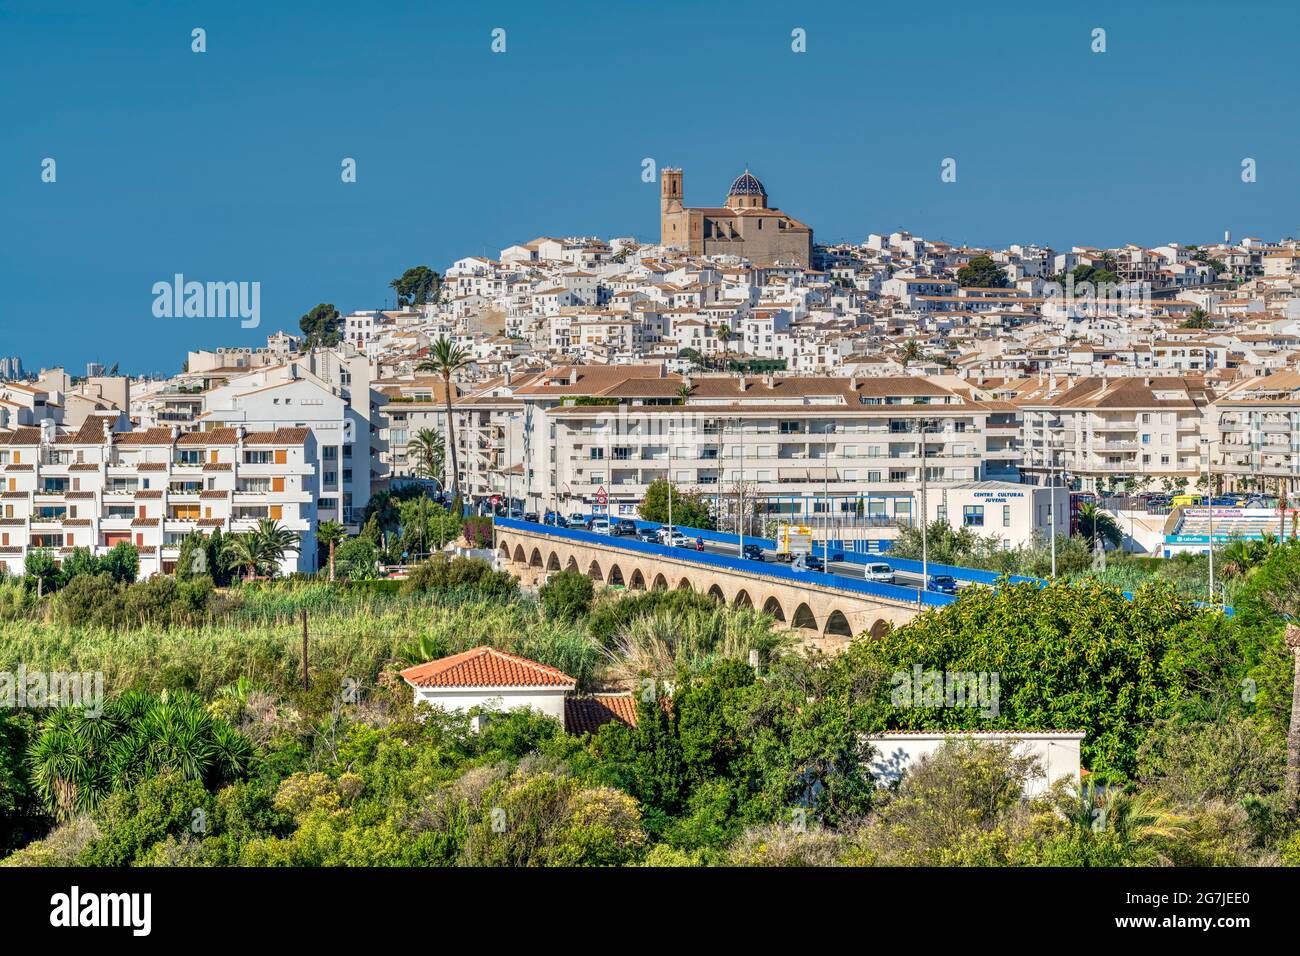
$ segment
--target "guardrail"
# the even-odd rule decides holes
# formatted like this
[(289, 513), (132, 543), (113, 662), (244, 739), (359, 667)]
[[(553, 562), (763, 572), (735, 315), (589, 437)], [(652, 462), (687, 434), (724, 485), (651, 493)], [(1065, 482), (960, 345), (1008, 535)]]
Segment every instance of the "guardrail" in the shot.
[[(505, 518), (496, 518), (497, 525), (528, 531), (540, 531), (562, 537), (572, 535), (575, 540), (607, 546), (614, 546), (732, 569), (747, 573), (795, 581), (803, 585), (815, 584), (899, 600), (936, 606), (952, 604), (957, 596), (896, 585), (889, 585), (816, 572), (798, 572), (780, 564), (771, 564), (644, 542), (638, 540), (574, 529), (564, 529)], [(992, 586), (1005, 576), (1009, 582), (1044, 588), (1052, 583), (1047, 579), (927, 562), (929, 575), (949, 575), (959, 581)], [(883, 562), (896, 569), (920, 575), (923, 568), (920, 561), (879, 554), (848, 552), (841, 554), (832, 549), (832, 559), (846, 563), (863, 564)], [(738, 537), (733, 534), (678, 525), (678, 529), (688, 536), (716, 543), (738, 544)], [(1221, 610), (1227, 617), (1236, 614), (1232, 606), (1193, 600), (1194, 607)], [(745, 535), (746, 543), (757, 544), (767, 550), (776, 550), (776, 540)], [(639, 529), (661, 527), (658, 523), (632, 519)], [(812, 554), (822, 554), (821, 541), (813, 541)], [(1132, 592), (1122, 591), (1126, 600), (1133, 601)]]
[[(881, 598), (911, 605), (944, 606), (957, 600), (953, 595), (867, 581), (842, 576), (795, 570), (785, 565), (760, 562), (706, 552), (688, 551), (682, 548), (640, 541), (636, 539), (526, 522), (517, 519), (497, 518), (495, 523), (498, 528), (539, 534), (580, 543), (700, 564), (781, 583), (830, 588), (863, 597)], [(707, 532), (690, 529), (694, 537), (711, 536), (705, 540), (719, 540), (716, 532)]]

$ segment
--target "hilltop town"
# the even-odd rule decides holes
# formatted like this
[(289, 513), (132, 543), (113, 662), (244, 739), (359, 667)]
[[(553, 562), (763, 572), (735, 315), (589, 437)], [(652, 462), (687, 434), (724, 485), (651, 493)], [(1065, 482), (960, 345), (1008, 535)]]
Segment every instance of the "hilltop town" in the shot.
[[(1293, 239), (1062, 249), (1020, 243), (1001, 250), (960, 247), (903, 232), (869, 235), (859, 244), (816, 245), (811, 226), (770, 204), (766, 186), (746, 169), (715, 207), (686, 207), (682, 169), (660, 172), (660, 241), (544, 236), (503, 248), (496, 259), (468, 256), (437, 270), (417, 266), (391, 282), (398, 306), (341, 314), (329, 304), (312, 309), (293, 332), (276, 332), (261, 349), (230, 346), (190, 350), (179, 373), (165, 380), (134, 378), (92, 365), (83, 377), (60, 367), (24, 375), (17, 356), (0, 364), (0, 463), (5, 479), (0, 560), (18, 574), (32, 550), (137, 546), (143, 575), (172, 569), (185, 535), (276, 520), (308, 541), (320, 522), (338, 522), (355, 535), (374, 492), (413, 478), (456, 490), (471, 507), (518, 514), (592, 512), (630, 518), (658, 478), (711, 497), (720, 515), (743, 511), (755, 535), (783, 522), (822, 529), (853, 550), (880, 552), (921, 513), (1017, 545), (1065, 527), (1069, 492), (1118, 497), (1143, 519), (1129, 522), (1125, 550), (1164, 555), (1201, 542), (1169, 540), (1190, 529), (1164, 527), (1171, 496), (1207, 489), (1256, 496), (1270, 507), (1297, 491), (1300, 455), (1300, 244)], [(429, 361), (440, 340), (464, 355), (447, 383)], [(285, 571), (316, 569), (317, 549), (309, 545), (286, 559)], [(433, 433), (437, 454), (421, 454), (415, 440)]]

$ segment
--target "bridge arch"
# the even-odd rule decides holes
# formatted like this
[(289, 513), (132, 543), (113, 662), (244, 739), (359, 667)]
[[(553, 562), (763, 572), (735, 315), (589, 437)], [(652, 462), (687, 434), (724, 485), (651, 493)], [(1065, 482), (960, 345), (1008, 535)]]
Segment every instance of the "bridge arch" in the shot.
[(815, 617), (811, 609), (808, 604), (805, 602), (799, 604), (794, 613), (791, 622), (791, 626), (795, 628), (818, 630), (818, 625)]
[(579, 572), (579, 566), (576, 557), (570, 555), (564, 570)]
[(678, 590), (693, 590), (692, 584), (689, 578), (683, 577), (680, 581), (677, 587)]
[(823, 635), (832, 635), (853, 638), (852, 629), (846, 616), (839, 608), (832, 610), (826, 619), (826, 623), (823, 631)]
[(643, 591), (647, 588), (644, 577), (640, 568), (635, 568), (632, 573), (628, 583), (629, 589)]
[(893, 625), (882, 618), (875, 621), (868, 633), (874, 639), (878, 639), (887, 635), (892, 629)]
[(709, 588), (707, 593), (710, 598), (717, 602), (726, 605), (726, 599), (723, 591), (716, 583)]
[(503, 540), (500, 545), (498, 550), (500, 563), (508, 563), (511, 559), (511, 555), (508, 542)]
[(527, 560), (522, 545), (517, 544), (514, 553), (514, 562), (521, 565), (525, 564)]
[(624, 577), (618, 563), (612, 565), (608, 573), (608, 578), (606, 583), (610, 586), (617, 586), (625, 584)]
[(534, 548), (529, 559), (529, 566), (535, 568), (543, 568), (543, 560), (540, 548)]
[(604, 577), (599, 562), (593, 559), (590, 564), (588, 570), (588, 576), (597, 582), (604, 582)]
[(669, 589), (667, 580), (662, 572), (656, 574), (653, 582), (652, 589), (658, 591)]
[(742, 587), (736, 595), (733, 601), (733, 606), (739, 608), (753, 608), (753, 602), (747, 590)]
[(763, 611), (773, 617), (776, 621), (784, 623), (786, 620), (786, 616), (779, 600), (776, 595), (771, 595), (763, 605)]
[(561, 566), (557, 551), (552, 551), (549, 556), (546, 566), (548, 571), (561, 571)]

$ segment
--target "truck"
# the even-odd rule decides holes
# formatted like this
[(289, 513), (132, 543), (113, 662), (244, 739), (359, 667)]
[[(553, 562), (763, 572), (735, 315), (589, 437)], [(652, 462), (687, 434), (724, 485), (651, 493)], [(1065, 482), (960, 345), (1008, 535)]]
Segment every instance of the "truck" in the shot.
[(807, 555), (811, 553), (813, 537), (812, 529), (805, 526), (783, 524), (778, 526), (776, 554), (779, 560), (788, 563), (792, 561), (796, 555)]

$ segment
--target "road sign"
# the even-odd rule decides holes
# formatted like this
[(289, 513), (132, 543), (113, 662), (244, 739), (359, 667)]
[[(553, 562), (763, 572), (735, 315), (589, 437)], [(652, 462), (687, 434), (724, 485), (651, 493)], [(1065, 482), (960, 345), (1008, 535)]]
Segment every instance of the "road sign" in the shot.
[(596, 493), (596, 501), (599, 505), (604, 506), (608, 504), (608, 494), (602, 485)]

